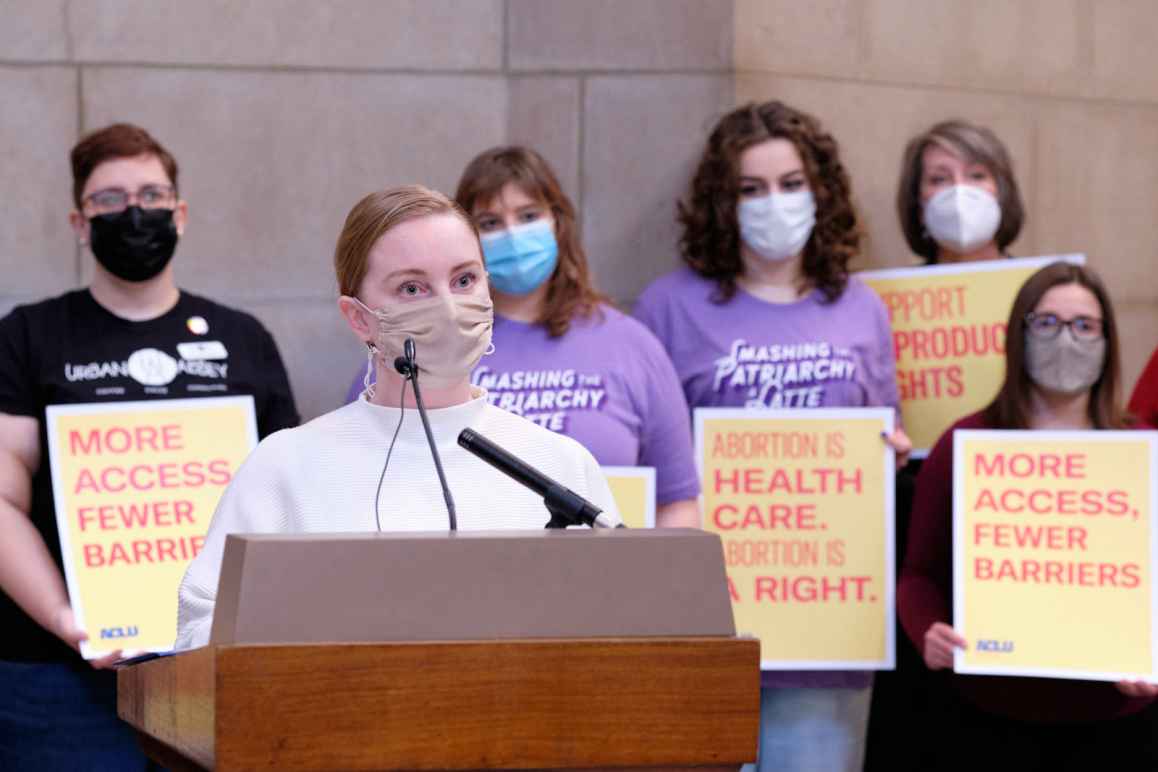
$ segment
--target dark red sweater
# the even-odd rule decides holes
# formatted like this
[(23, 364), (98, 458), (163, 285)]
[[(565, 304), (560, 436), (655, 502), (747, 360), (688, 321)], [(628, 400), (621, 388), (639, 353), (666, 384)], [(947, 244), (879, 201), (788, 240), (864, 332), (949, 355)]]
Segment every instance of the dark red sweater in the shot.
[(1144, 370), (1135, 386), (1128, 405), (1128, 409), (1141, 423), (1151, 426), (1158, 426), (1158, 348), (1152, 355)]
[[(904, 629), (919, 651), (923, 652), (925, 631), (935, 622), (952, 623), (952, 525), (953, 433), (958, 429), (991, 429), (978, 412), (960, 420), (942, 435), (923, 464), (917, 481), (905, 561), (898, 589), (898, 609)], [(1022, 721), (1050, 723), (1091, 721), (1130, 714), (1142, 709), (1153, 700), (1127, 698), (1111, 683), (1073, 680), (993, 676), (957, 675), (950, 672), (946, 677), (962, 696), (983, 711)]]

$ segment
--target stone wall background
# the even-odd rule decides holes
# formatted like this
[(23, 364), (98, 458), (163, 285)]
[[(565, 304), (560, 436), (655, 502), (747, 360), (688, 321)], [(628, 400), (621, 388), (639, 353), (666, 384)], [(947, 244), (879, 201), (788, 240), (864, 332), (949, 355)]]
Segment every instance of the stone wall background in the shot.
[(451, 194), (463, 167), (479, 150), (508, 141), (532, 144), (548, 157), (583, 213), (584, 238), (601, 287), (627, 304), (648, 281), (675, 264), (674, 202), (703, 139), (702, 129), (731, 104), (733, 5), (695, 0), (251, 0), (0, 0), (0, 177), (8, 212), (0, 232), (0, 315), (16, 304), (79, 286), (88, 279), (92, 258), (76, 246), (67, 225), (70, 182), (67, 153), (82, 133), (122, 119), (148, 127), (179, 159), (181, 192), (190, 205), (190, 223), (175, 260), (180, 286), (252, 312), (271, 328), (283, 353), (303, 416), (312, 417), (338, 405), (363, 355), (336, 312), (331, 252), (346, 212), (365, 192), (417, 181)]
[(943, 118), (957, 116), (991, 125), (1011, 148), (1030, 215), (1014, 254), (1084, 251), (1109, 284), (1124, 326), (1126, 382), (1131, 385), (1158, 339), (1158, 263), (1154, 255), (1158, 202), (1158, 70), (1151, 65), (1158, 5), (1147, 0), (636, 0), (135, 0), (0, 0), (0, 177), (8, 212), (0, 232), (0, 310), (85, 283), (92, 258), (75, 245), (65, 219), (70, 208), (67, 151), (82, 133), (120, 119), (143, 124), (176, 154), (192, 220), (176, 257), (180, 285), (257, 314), (277, 337), (305, 418), (337, 406), (362, 353), (336, 313), (330, 255), (345, 212), (368, 190), (417, 181), (451, 193), (464, 164), (481, 149), (508, 141), (532, 144), (552, 161), (581, 212), (584, 239), (600, 287), (627, 306), (650, 279), (677, 265), (674, 210), (708, 130), (721, 113), (746, 100), (781, 98), (817, 115), (841, 143), (870, 236), (862, 268), (909, 263), (892, 206), (900, 156), (907, 137)]
[(905, 0), (735, 0), (735, 89), (737, 102), (778, 98), (815, 114), (839, 140), (870, 235), (862, 267), (902, 266), (912, 260), (898, 224), (894, 200), (903, 148), (910, 137), (943, 119), (957, 117), (990, 126), (1009, 147), (1027, 207), (1027, 222), (1011, 253), (1024, 256), (1083, 251), (1108, 285), (1123, 332), (1124, 377), (1130, 389), (1158, 341), (1158, 69), (1154, 65), (1154, 42), (1158, 37), (1158, 3), (1145, 0)]

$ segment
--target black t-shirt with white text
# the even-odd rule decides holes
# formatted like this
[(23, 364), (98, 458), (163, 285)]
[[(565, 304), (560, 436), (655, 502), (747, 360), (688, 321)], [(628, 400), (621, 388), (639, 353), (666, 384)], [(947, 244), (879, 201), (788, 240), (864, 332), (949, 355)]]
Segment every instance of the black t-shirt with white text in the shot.
[[(183, 291), (176, 305), (162, 316), (146, 321), (131, 321), (118, 317), (99, 305), (88, 290), (78, 290), (37, 303), (18, 307), (0, 321), (0, 413), (37, 418), (40, 425), (40, 464), (33, 477), (30, 519), (43, 538), (58, 567), (62, 567), (47, 448), (45, 410), (48, 405), (241, 395), (253, 395), (259, 437), (297, 424), (299, 419), (282, 360), (271, 335), (254, 317)], [(0, 660), (59, 661), (77, 658), (75, 652), (28, 617), (6, 594), (0, 592)]]

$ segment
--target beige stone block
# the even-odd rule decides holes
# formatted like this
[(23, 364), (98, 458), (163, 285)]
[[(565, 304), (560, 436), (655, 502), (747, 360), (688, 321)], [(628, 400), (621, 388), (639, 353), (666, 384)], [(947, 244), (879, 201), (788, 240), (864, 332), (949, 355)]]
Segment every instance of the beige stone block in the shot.
[(515, 71), (540, 70), (725, 70), (732, 65), (732, 3), (697, 0), (508, 0), (508, 65)]
[(1150, 101), (1158, 101), (1158, 70), (1154, 65), (1155, 40), (1158, 40), (1158, 5), (1151, 0), (1113, 0), (1113, 2), (1093, 2), (1094, 74), (1096, 96), (1106, 98)]
[(86, 0), (70, 5), (76, 56), (80, 61), (106, 63), (110, 62), (431, 70), (499, 69), (502, 57), (502, 0), (344, 0), (340, 2), (318, 2), (314, 0), (198, 0)]
[[(855, 202), (867, 233), (861, 258), (853, 262), (856, 269), (910, 265), (920, 259), (910, 253), (901, 229), (895, 203), (904, 149), (909, 139), (944, 119), (959, 118), (990, 127), (1009, 148), (1023, 198), (1028, 204), (1034, 197), (1033, 114), (1025, 99), (1001, 95), (873, 85), (800, 78), (780, 78), (768, 75), (741, 75), (736, 80), (736, 102), (779, 100), (815, 116), (836, 139), (851, 180)], [(1035, 255), (1037, 223), (1030, 216), (1019, 238), (1009, 248), (1014, 255)]]
[(679, 265), (676, 201), (684, 194), (704, 146), (709, 128), (731, 100), (730, 78), (709, 76), (629, 76), (591, 78), (587, 84), (585, 107), (583, 187), (583, 230), (585, 246), (599, 287), (620, 302), (629, 303), (648, 282)]
[(1103, 103), (1054, 103), (1042, 111), (1039, 120), (1036, 168), (1038, 172), (1038, 197), (1032, 208), (1041, 246), (1052, 251), (1079, 251), (1087, 253), (1090, 264), (1102, 275), (1114, 299), (1121, 302), (1158, 302), (1158, 233), (1155, 228), (1158, 197), (1158, 108), (1110, 105)]
[(0, 61), (21, 62), (66, 61), (69, 57), (66, 12), (66, 0), (0, 0), (0, 57)]
[(509, 106), (508, 133), (510, 143), (531, 146), (547, 159), (558, 177), (565, 193), (579, 206), (579, 137), (581, 121), (581, 85), (578, 78), (560, 77), (516, 76), (509, 80)]
[(0, 229), (0, 269), (5, 293), (36, 296), (56, 293), (77, 285), (77, 243), (66, 219), (72, 207), (70, 170), (68, 156), (77, 136), (77, 86), (75, 69), (54, 66), (0, 67), (0, 129), (0, 188), (6, 191), (4, 224)]
[(1090, 28), (1089, 5), (1083, 0), (970, 0), (866, 0), (864, 9), (863, 64), (864, 76), (871, 80), (1061, 95), (1086, 95), (1092, 92), (1093, 38)]
[(1123, 399), (1128, 401), (1138, 379), (1158, 344), (1158, 303), (1119, 303), (1115, 302), (1115, 312), (1120, 330), (1122, 366)]
[(181, 192), (190, 205), (190, 223), (175, 260), (179, 282), (191, 289), (226, 298), (331, 297), (335, 291), (332, 264), (333, 247), (348, 211), (364, 194), (400, 184), (421, 183), (452, 195), (462, 168), (480, 150), (503, 141), (506, 131), (506, 89), (498, 77), (176, 70), (119, 68), (85, 70), (85, 117), (91, 128), (131, 115), (173, 151), (181, 165)]
[(297, 406), (303, 422), (341, 406), (358, 369), (365, 366), (365, 348), (349, 330), (339, 312), (335, 301), (259, 301), (237, 306), (257, 317), (270, 331), (274, 337), (287, 370)]
[(735, 45), (734, 63), (737, 71), (763, 71), (786, 75), (814, 75), (859, 77), (864, 3), (860, 0), (813, 0), (807, 3), (796, 0), (736, 0), (734, 25)]

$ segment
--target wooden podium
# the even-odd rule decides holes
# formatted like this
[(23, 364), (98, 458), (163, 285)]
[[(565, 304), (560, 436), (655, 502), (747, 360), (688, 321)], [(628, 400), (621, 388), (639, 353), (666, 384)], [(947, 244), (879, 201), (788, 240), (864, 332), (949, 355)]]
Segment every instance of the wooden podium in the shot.
[(228, 537), (210, 645), (125, 668), (118, 673), (119, 713), (136, 731), (147, 754), (171, 770), (620, 769), (734, 768), (756, 757), (759, 705), (759, 641), (735, 637), (718, 536), (695, 531), (627, 531), (528, 533)]

